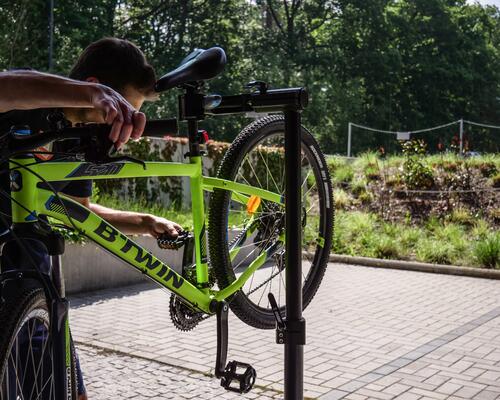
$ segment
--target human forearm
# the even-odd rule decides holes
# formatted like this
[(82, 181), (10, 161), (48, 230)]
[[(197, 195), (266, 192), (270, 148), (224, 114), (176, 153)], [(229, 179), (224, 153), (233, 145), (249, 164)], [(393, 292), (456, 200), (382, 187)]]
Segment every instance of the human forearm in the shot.
[(144, 234), (149, 233), (144, 228), (151, 219), (150, 215), (143, 213), (116, 210), (96, 204), (89, 203), (89, 209), (111, 224), (125, 234)]
[(135, 212), (116, 210), (96, 204), (90, 203), (90, 198), (86, 197), (82, 197), (68, 196), (88, 208), (96, 214), (125, 234), (148, 234), (152, 236), (157, 237), (162, 234), (166, 234), (172, 237), (176, 237), (178, 233), (183, 228), (176, 223), (168, 220), (164, 218), (155, 216), (150, 214)]
[(99, 89), (97, 85), (92, 83), (76, 81), (66, 78), (34, 71), (19, 70), (21, 71), (4, 72), (0, 72), (0, 85), (2, 93), (0, 97), (0, 111), (2, 112), (14, 109), (26, 109), (60, 107), (78, 107), (89, 108), (93, 107), (93, 98)]
[(101, 114), (102, 120), (108, 124), (112, 125), (109, 137), (118, 149), (130, 139), (139, 139), (144, 131), (146, 119), (144, 114), (134, 109), (121, 95), (110, 88), (97, 83), (82, 82), (40, 72), (21, 70), (23, 71), (6, 72), (0, 73), (0, 112), (3, 112), (16, 109), (21, 110), (39, 108), (93, 108)]

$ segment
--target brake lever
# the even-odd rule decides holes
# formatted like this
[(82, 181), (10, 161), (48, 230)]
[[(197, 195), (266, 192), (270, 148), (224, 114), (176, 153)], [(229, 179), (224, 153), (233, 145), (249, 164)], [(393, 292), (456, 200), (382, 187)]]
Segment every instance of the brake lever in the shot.
[(84, 140), (85, 153), (84, 153), (86, 161), (96, 164), (105, 164), (126, 161), (136, 163), (141, 165), (146, 170), (146, 165), (144, 161), (126, 155), (120, 156), (113, 156), (119, 153), (115, 146), (115, 145), (107, 136), (100, 133), (93, 134)]

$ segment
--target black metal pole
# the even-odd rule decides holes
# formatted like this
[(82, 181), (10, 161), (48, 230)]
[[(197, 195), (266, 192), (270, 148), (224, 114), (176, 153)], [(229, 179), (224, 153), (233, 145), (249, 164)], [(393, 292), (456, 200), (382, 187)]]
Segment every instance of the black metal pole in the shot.
[(305, 322), (302, 316), (302, 271), (301, 250), (302, 246), (301, 235), (301, 206), (300, 180), (301, 176), (300, 163), (300, 147), (301, 143), (300, 136), (300, 113), (295, 110), (285, 110), (285, 167), (286, 247), (285, 259), (286, 265), (286, 313), (287, 337), (285, 348), (284, 370), (285, 368), (284, 396), (285, 400), (303, 400), (303, 346), (305, 342)]

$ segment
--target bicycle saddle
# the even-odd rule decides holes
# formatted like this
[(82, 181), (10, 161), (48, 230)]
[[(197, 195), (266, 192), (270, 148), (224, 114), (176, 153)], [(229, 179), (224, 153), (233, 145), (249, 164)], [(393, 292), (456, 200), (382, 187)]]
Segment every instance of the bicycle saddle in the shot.
[(211, 79), (218, 75), (224, 68), (226, 61), (226, 55), (223, 49), (219, 47), (214, 47), (206, 50), (202, 49), (197, 49), (187, 56), (176, 69), (164, 75), (156, 82), (155, 87), (156, 92), (161, 92), (186, 83)]

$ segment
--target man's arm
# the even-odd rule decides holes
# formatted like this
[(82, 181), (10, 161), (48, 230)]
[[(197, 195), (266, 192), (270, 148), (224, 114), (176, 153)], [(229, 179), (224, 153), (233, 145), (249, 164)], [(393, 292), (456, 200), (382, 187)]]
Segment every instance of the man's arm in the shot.
[(172, 237), (178, 236), (178, 231), (183, 230), (181, 226), (164, 218), (155, 216), (150, 214), (126, 211), (116, 210), (96, 204), (90, 202), (90, 198), (68, 196), (85, 206), (125, 234), (148, 234), (157, 238), (160, 234), (165, 233)]
[(106, 123), (112, 125), (110, 139), (119, 147), (131, 138), (137, 139), (142, 135), (145, 124), (145, 117), (143, 113), (137, 111), (119, 94), (106, 86), (94, 83), (77, 81), (53, 75), (32, 71), (20, 70), (9, 72), (0, 72), (0, 112), (38, 108), (57, 108), (61, 107), (94, 108), (102, 112)]

